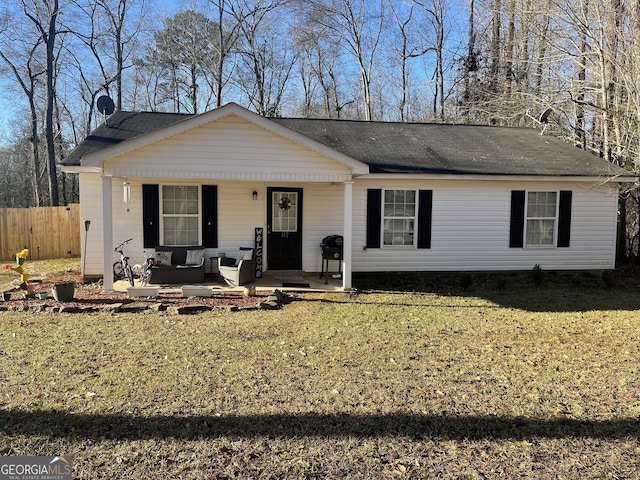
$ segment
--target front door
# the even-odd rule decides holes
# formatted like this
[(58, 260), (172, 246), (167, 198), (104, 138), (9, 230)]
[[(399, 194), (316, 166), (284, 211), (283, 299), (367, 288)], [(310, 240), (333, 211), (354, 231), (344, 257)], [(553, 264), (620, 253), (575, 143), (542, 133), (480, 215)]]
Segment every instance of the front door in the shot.
[(281, 188), (269, 187), (267, 191), (267, 216), (268, 220), (267, 229), (267, 266), (269, 270), (302, 270), (302, 189), (292, 188)]

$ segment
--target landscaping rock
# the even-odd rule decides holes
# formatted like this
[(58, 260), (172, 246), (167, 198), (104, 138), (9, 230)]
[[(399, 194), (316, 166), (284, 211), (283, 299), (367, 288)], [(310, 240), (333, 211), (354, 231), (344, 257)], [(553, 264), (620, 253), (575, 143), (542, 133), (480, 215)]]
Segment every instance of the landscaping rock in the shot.
[(268, 298), (267, 301), (262, 302), (259, 304), (259, 308), (263, 310), (272, 310), (279, 309), (280, 305), (278, 301), (270, 301)]
[(77, 313), (81, 310), (78, 307), (70, 305), (64, 305), (59, 308), (59, 313)]
[(100, 306), (100, 310), (113, 312), (114, 313), (119, 313), (123, 306), (123, 303), (115, 303), (113, 304), (108, 304), (102, 305)]
[(143, 303), (130, 303), (132, 304), (121, 305), (118, 311), (124, 313), (138, 312), (150, 309), (148, 305)]
[(182, 306), (170, 307), (168, 308), (167, 312), (171, 314), (184, 315), (195, 314), (200, 313), (211, 309), (206, 305), (180, 305)]

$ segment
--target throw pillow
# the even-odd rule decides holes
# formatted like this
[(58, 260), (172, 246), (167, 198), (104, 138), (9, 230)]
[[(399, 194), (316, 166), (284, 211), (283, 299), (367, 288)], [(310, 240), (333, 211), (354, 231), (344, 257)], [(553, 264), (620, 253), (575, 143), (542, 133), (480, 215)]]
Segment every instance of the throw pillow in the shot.
[(187, 250), (185, 265), (200, 265), (205, 254), (205, 249), (199, 249), (197, 250)]
[(219, 266), (236, 266), (236, 261), (234, 258), (225, 256), (223, 257), (219, 257)]
[(174, 252), (166, 251), (157, 251), (155, 254), (156, 265), (162, 265), (169, 266), (171, 265), (172, 253)]
[(241, 249), (243, 250), (239, 250), (238, 254), (237, 254), (234, 266), (238, 266), (241, 260), (251, 260), (253, 255), (253, 250), (251, 249), (247, 250)]

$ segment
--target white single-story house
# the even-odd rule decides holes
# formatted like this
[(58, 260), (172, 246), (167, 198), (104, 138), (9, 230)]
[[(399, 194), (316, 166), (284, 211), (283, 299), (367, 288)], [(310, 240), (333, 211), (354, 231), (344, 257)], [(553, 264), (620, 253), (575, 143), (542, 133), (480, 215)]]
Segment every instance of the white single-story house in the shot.
[(201, 245), (208, 257), (258, 243), (262, 271), (287, 271), (322, 272), (321, 241), (330, 234), (343, 236), (342, 288), (351, 289), (353, 272), (530, 270), (537, 264), (546, 270), (595, 270), (615, 268), (619, 183), (635, 181), (634, 175), (593, 155), (532, 128), (262, 117), (233, 103), (199, 115), (116, 111), (63, 160), (63, 172), (79, 174), (81, 220), (92, 222), (82, 240), (84, 276), (104, 278), (105, 291), (113, 288), (114, 245), (133, 237), (125, 252), (138, 264), (159, 245)]

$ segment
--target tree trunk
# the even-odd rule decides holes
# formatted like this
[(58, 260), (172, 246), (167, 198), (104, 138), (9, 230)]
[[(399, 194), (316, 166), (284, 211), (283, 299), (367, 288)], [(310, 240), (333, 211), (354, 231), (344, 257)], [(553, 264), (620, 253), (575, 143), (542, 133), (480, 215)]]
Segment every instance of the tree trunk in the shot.
[(617, 239), (616, 256), (619, 261), (627, 261), (628, 257), (627, 250), (627, 200), (629, 196), (627, 192), (621, 191), (618, 198), (618, 208), (619, 212), (618, 219)]
[(34, 96), (31, 93), (28, 97), (31, 113), (31, 135), (30, 142), (32, 150), (33, 173), (32, 177), (33, 195), (34, 206), (42, 206), (42, 201), (40, 187), (38, 179), (39, 179), (40, 163), (39, 144), (38, 121), (38, 116), (36, 108)]
[(57, 30), (57, 18), (59, 11), (59, 5), (58, 0), (54, 0), (52, 9), (50, 13), (48, 28), (48, 32), (45, 37), (46, 53), (46, 86), (47, 84), (46, 98), (45, 131), (47, 147), (48, 166), (48, 179), (50, 194), (50, 205), (55, 206), (59, 206), (58, 178), (57, 174), (54, 132), (54, 112), (55, 90), (55, 46)]
[(464, 82), (463, 105), (462, 114), (466, 122), (469, 121), (471, 98), (471, 72), (475, 71), (477, 68), (475, 52), (475, 27), (474, 22), (475, 4), (474, 0), (469, 0), (469, 7), (468, 33), (467, 46), (467, 57), (464, 63), (463, 84)]
[[(581, 149), (586, 150), (587, 146), (585, 126), (585, 110), (584, 106), (586, 83), (586, 72), (588, 48), (587, 34), (584, 28), (580, 28), (580, 51), (578, 77), (578, 93), (576, 97), (576, 117), (575, 132), (577, 144)], [(582, 5), (583, 10), (582, 14), (584, 18), (587, 18), (588, 12), (588, 5), (586, 0)]]

